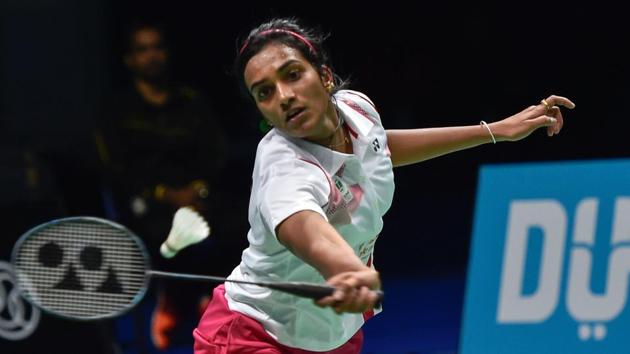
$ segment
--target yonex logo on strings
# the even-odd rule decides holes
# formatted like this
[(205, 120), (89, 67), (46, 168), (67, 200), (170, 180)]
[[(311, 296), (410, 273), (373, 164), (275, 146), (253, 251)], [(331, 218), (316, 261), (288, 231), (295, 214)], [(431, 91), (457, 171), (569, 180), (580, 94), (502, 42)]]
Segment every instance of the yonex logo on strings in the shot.
[[(584, 198), (577, 204), (572, 231), (572, 238), (566, 281), (562, 281), (567, 232), (567, 211), (559, 201), (551, 199), (521, 200), (513, 201), (510, 206), (497, 311), (497, 322), (501, 324), (534, 324), (544, 322), (554, 314), (558, 306), (561, 284), (567, 284), (565, 290), (567, 311), (571, 318), (580, 324), (577, 329), (577, 337), (583, 341), (593, 339), (598, 341), (607, 338), (606, 324), (619, 316), (626, 306), (627, 301), (630, 270), (630, 196), (620, 196), (615, 199), (612, 217), (599, 217), (604, 221), (611, 220), (610, 250), (607, 262), (607, 271), (602, 280), (599, 274), (592, 271), (593, 263), (606, 261), (602, 259), (593, 259), (593, 248), (595, 244), (599, 203), (598, 198)], [(524, 294), (525, 267), (528, 254), (528, 240), (531, 229), (542, 230), (542, 241), (536, 290), (530, 294)], [(590, 286), (601, 279), (605, 285), (603, 293), (595, 293)]]
[[(101, 248), (91, 245), (87, 245), (81, 249), (77, 262), (82, 268), (82, 270), (101, 273), (106, 271), (107, 273), (100, 285), (95, 289), (86, 289), (77, 272), (77, 265), (71, 261), (64, 270), (62, 278), (53, 288), (65, 290), (74, 290), (81, 291), (90, 290), (101, 293), (114, 293), (119, 294), (123, 292), (123, 288), (111, 266), (104, 270), (104, 256)], [(50, 241), (40, 246), (38, 250), (38, 261), (43, 267), (50, 268), (57, 268), (63, 265), (64, 251), (56, 242)]]
[(380, 144), (377, 138), (376, 137), (372, 143), (373, 149), (377, 153), (380, 148)]

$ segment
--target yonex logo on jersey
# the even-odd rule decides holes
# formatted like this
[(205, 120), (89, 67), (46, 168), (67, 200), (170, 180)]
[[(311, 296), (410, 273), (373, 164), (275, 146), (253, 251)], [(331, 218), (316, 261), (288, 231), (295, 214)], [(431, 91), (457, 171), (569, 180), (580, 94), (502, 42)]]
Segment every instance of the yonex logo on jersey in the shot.
[(380, 148), (380, 144), (377, 138), (376, 137), (372, 143), (373, 148), (375, 152), (379, 152), (378, 151)]

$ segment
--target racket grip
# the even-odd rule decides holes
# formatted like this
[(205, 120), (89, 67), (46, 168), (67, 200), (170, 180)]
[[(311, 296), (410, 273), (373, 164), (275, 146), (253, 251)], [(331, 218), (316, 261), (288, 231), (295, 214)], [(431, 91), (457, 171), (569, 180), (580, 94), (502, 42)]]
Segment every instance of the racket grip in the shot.
[[(316, 300), (318, 300), (324, 297), (332, 295), (336, 289), (332, 286), (308, 283), (296, 282), (291, 282), (289, 283), (267, 283), (266, 286), (273, 289), (293, 294), (294, 295), (310, 298)], [(376, 290), (375, 292), (378, 298), (374, 307), (381, 307), (381, 304), (384, 297), (384, 292), (380, 290)]]

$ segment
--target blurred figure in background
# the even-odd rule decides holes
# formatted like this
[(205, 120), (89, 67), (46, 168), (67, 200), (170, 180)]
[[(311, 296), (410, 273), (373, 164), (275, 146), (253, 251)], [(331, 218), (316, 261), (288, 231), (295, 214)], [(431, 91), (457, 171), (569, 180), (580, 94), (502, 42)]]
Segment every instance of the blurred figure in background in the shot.
[[(143, 239), (156, 266), (170, 271), (191, 272), (207, 262), (209, 257), (202, 258), (199, 246), (185, 250), (189, 255), (166, 260), (159, 255), (159, 247), (169, 233), (174, 212), (180, 207), (191, 206), (205, 216), (211, 226), (219, 219), (216, 215), (221, 203), (220, 191), (216, 186), (225, 162), (225, 137), (218, 118), (211, 109), (208, 101), (192, 88), (175, 82), (169, 76), (169, 48), (163, 28), (152, 24), (135, 24), (127, 33), (127, 45), (123, 60), (132, 75), (131, 85), (115, 95), (96, 135), (97, 148), (104, 167), (106, 195), (109, 199), (108, 217), (121, 221)], [(187, 344), (189, 329), (177, 325), (198, 318), (199, 297), (203, 294), (207, 284), (172, 282), (159, 283), (156, 309), (153, 314), (151, 334), (155, 346), (163, 350), (176, 343), (180, 329)]]
[(12, 127), (6, 124), (0, 111), (0, 196), (0, 218), (3, 222), (2, 235), (0, 239), (0, 353), (19, 353), (23, 354), (40, 353), (45, 345), (45, 352), (51, 354), (83, 352), (89, 345), (91, 353), (104, 354), (117, 354), (116, 344), (112, 341), (111, 321), (80, 322), (68, 320), (49, 315), (38, 310), (31, 304), (18, 295), (19, 291), (16, 286), (15, 274), (10, 264), (11, 253), (16, 242), (26, 231), (40, 224), (59, 218), (68, 216), (65, 197), (58, 187), (58, 178), (55, 174), (52, 164), (41, 150), (25, 139), (20, 140)]

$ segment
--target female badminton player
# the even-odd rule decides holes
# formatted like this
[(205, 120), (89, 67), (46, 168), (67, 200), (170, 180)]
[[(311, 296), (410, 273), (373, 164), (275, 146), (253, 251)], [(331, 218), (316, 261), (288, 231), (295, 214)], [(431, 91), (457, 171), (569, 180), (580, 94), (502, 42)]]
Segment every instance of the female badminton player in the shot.
[(379, 275), (372, 264), (374, 244), (383, 226), (382, 217), (390, 207), (394, 192), (393, 168), (418, 162), (486, 143), (520, 140), (540, 128), (546, 128), (548, 136), (556, 135), (564, 124), (559, 106), (573, 108), (574, 104), (568, 99), (552, 95), (514, 115), (499, 121), (468, 126), (409, 130), (385, 130), (375, 106), (365, 94), (345, 89), (345, 84), (334, 73), (322, 45), (324, 37), (312, 29), (305, 28), (293, 19), (274, 19), (253, 29), (242, 44), (235, 62), (235, 69), (241, 83), (271, 129), (260, 141), (256, 155), (249, 208), (249, 247), (243, 251), (241, 262), (228, 278), (249, 281), (269, 280), (325, 282), (337, 289), (334, 294), (316, 302), (265, 288), (229, 283), (215, 288), (212, 299), (193, 334), (196, 354), (223, 353), (316, 353), (358, 354), (363, 340), (361, 327), (367, 319), (380, 311), (374, 290), (380, 287)]

